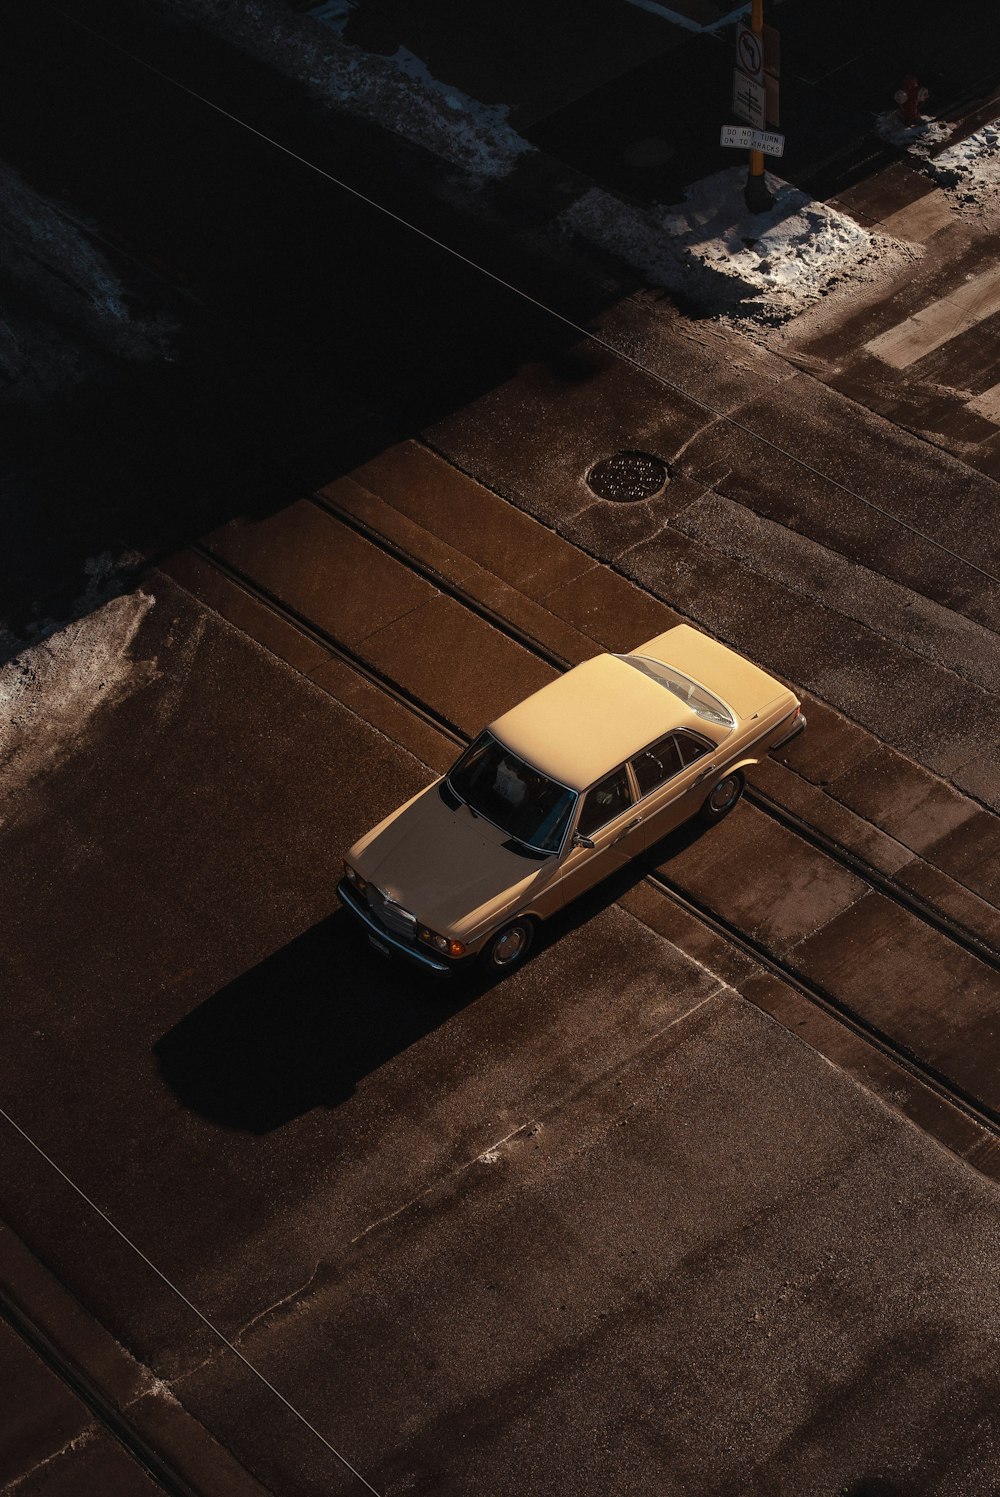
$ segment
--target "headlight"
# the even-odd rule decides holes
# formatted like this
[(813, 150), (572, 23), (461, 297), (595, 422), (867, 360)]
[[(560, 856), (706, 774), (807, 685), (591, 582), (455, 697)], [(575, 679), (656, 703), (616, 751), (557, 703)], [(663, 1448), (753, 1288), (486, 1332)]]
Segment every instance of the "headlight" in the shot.
[(361, 893), (365, 893), (367, 886), (367, 882), (344, 860), (342, 864), (345, 879)]
[(425, 927), (418, 927), (418, 936), (420, 940), (454, 959), (463, 956), (466, 951), (466, 945), (460, 941), (439, 935)]

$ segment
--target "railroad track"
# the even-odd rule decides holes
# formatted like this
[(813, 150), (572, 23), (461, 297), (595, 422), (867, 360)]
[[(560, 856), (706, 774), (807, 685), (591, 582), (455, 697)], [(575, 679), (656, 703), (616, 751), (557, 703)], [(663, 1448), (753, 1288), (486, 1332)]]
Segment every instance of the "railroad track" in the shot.
[[(731, 919), (706, 904), (659, 871), (645, 865), (644, 879), (660, 896), (745, 954), (760, 968), (787, 984), (823, 1013), (837, 1021), (995, 1137), (1000, 1137), (1000, 1112), (996, 1112), (804, 972)], [(200, 542), (190, 550), (235, 585), (446, 737), (460, 750), (470, 742), (468, 734), (431, 705), (283, 601), (272, 592)], [(748, 798), (758, 808), (935, 930), (938, 934), (996, 970), (1000, 970), (1000, 954), (861, 859), (766, 796), (748, 789)], [(397, 545), (371, 531), (355, 518), (342, 515), (334, 505), (311, 494), (305, 497), (367, 538), (523, 647), (560, 670), (569, 663), (505, 620), (425, 564), (407, 556)]]
[[(952, 1102), (973, 1113), (995, 1133), (1000, 1125), (1000, 1117), (980, 1104), (823, 989), (726, 917), (702, 904), (659, 873), (647, 872), (649, 883), (705, 925), (710, 926), (757, 961), (907, 1067), (918, 1071), (927, 1084), (945, 1091)], [(971, 929), (837, 841), (753, 786), (747, 788), (747, 803), (944, 938), (995, 971), (1000, 967), (1000, 950)], [(303, 487), (286, 472), (280, 478), (289, 493), (321, 507), (340, 523), (350, 527), (498, 631), (557, 670), (566, 669), (567, 660), (475, 598), (431, 566), (410, 555), (386, 537)], [(200, 545), (192, 548), (203, 560), (225, 572), (230, 579), (348, 665), (459, 745), (468, 741), (458, 726), (344, 645), (256, 583)], [(246, 331), (246, 320), (229, 312), (223, 318), (207, 309), (205, 315), (221, 330), (229, 319)], [(159, 267), (146, 266), (176, 291), (175, 278)]]
[[(857, 878), (994, 970), (1000, 970), (1000, 948), (947, 912), (882, 871), (828, 833), (799, 816), (760, 789), (748, 784), (744, 798), (765, 816), (810, 845)], [(410, 554), (393, 541), (331, 501), (304, 487), (299, 479), (272, 462), (267, 464), (290, 497), (308, 500), (379, 548), (526, 650), (558, 670), (566, 670), (571, 662), (474, 597), (438, 570)], [(118, 253), (136, 262), (178, 294), (190, 296), (189, 290), (163, 267), (108, 243), (105, 247), (112, 255)], [(393, 683), (331, 637), (323, 639), (326, 648), (339, 650), (350, 665), (366, 671), (384, 690), (393, 691)], [(230, 313), (224, 319), (203, 306), (205, 314), (223, 334), (229, 319), (247, 333), (251, 323)], [(306, 632), (316, 632), (308, 620), (274, 599), (271, 604), (285, 609), (291, 621)], [(417, 713), (429, 714), (436, 727), (442, 726), (432, 712), (414, 699), (407, 704)], [(194, 547), (203, 556), (219, 566), (220, 562), (204, 548)], [(81, 223), (80, 228), (92, 236), (97, 233)], [(458, 730), (450, 723), (447, 727), (453, 738)], [(460, 735), (454, 741), (465, 742)]]
[(105, 1394), (94, 1380), (71, 1360), (45, 1333), (7, 1292), (0, 1288), (0, 1320), (90, 1412), (97, 1423), (167, 1497), (200, 1497), (199, 1492), (174, 1467), (170, 1462), (142, 1433), (118, 1404)]
[[(744, 798), (769, 818), (803, 840), (873, 888), (977, 958), (1000, 972), (1000, 950), (943, 910), (919, 896), (830, 835), (782, 805), (766, 792), (747, 784)], [(403, 548), (323, 496), (305, 492), (298, 497), (304, 497), (388, 555), (397, 560), (530, 653), (561, 672), (573, 663), (475, 598), (441, 572), (407, 553)]]

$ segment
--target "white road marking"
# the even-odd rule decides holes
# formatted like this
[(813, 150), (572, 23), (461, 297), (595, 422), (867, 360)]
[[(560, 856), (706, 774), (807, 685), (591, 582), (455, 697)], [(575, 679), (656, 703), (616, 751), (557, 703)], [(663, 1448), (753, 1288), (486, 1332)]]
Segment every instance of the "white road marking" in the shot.
[(894, 368), (904, 368), (1000, 310), (1000, 266), (972, 278), (944, 297), (934, 302), (864, 345), (868, 352)]
[(938, 230), (955, 221), (955, 215), (944, 192), (939, 189), (935, 189), (914, 202), (898, 210), (879, 222), (878, 227), (883, 233), (912, 242), (923, 243)]
[(1000, 426), (1000, 384), (996, 384), (965, 403), (967, 408)]

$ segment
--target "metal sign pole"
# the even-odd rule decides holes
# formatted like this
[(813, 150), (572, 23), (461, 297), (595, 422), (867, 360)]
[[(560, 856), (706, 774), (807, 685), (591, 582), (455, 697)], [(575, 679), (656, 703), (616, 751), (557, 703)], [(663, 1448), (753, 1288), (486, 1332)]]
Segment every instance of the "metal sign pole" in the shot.
[[(767, 211), (772, 207), (774, 199), (766, 184), (764, 173), (764, 156), (761, 150), (751, 149), (749, 153), (749, 163), (748, 174), (744, 192), (745, 201), (750, 211), (757, 213)], [(763, 51), (764, 26), (763, 0), (752, 0), (750, 28), (759, 40)]]

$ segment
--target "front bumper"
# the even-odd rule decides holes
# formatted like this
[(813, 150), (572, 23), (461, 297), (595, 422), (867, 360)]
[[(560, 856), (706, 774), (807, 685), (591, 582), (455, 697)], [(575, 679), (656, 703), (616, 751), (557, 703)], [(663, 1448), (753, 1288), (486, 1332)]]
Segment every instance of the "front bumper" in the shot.
[(426, 970), (430, 970), (439, 976), (452, 973), (455, 964), (414, 943), (406, 941), (389, 931), (373, 916), (364, 900), (346, 879), (342, 879), (337, 888), (337, 893), (343, 905), (366, 926), (373, 937), (381, 944)]
[(800, 713), (791, 730), (775, 743), (771, 745), (771, 752), (783, 747), (804, 730), (807, 724), (807, 720), (804, 714)]

